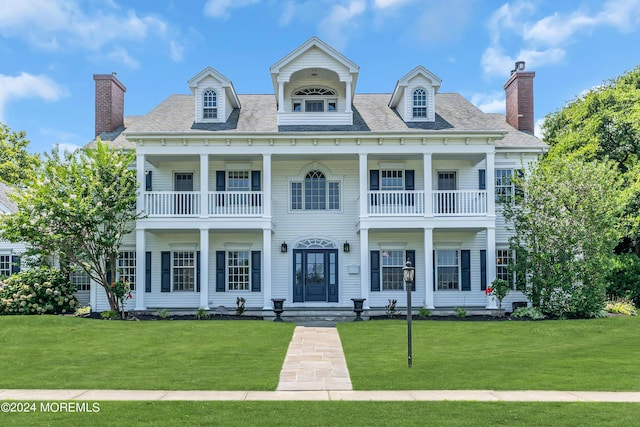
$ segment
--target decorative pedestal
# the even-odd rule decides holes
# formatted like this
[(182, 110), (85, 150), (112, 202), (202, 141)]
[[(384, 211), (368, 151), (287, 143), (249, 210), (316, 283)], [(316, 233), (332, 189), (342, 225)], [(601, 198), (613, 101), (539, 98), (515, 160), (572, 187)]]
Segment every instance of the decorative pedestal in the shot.
[(283, 312), (283, 304), (286, 299), (271, 299), (274, 307), (273, 310), (277, 317), (273, 320), (277, 322), (282, 322), (281, 315)]
[(355, 321), (362, 321), (361, 315), (364, 310), (363, 308), (363, 304), (366, 299), (364, 298), (352, 298), (351, 300), (353, 301), (354, 305), (354, 311), (357, 317), (353, 320)]

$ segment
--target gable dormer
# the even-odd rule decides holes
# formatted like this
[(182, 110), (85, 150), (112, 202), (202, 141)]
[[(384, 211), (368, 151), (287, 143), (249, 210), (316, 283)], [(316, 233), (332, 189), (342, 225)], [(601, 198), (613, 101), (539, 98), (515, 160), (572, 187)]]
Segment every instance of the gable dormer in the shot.
[(395, 109), (405, 122), (431, 122), (435, 121), (435, 96), (441, 84), (441, 79), (439, 78), (422, 66), (418, 66), (399, 80), (396, 85), (391, 97), (389, 104), (390, 108)]
[(278, 125), (353, 125), (352, 102), (359, 70), (357, 65), (317, 38), (313, 37), (279, 61), (270, 68), (278, 109)]
[(211, 67), (207, 67), (187, 82), (195, 98), (195, 123), (216, 123), (225, 122), (235, 108), (240, 108), (240, 103), (231, 81)]

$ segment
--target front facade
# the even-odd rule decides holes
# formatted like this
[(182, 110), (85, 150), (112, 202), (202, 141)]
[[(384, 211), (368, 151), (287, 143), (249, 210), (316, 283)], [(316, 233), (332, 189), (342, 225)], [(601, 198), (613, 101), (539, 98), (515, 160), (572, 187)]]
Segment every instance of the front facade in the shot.
[[(104, 111), (104, 99), (123, 99), (124, 87), (113, 75), (96, 75), (96, 134), (116, 147), (136, 149), (140, 191), (137, 208), (146, 215), (136, 223), (136, 232), (126, 239), (119, 262), (120, 274), (135, 284), (130, 310), (235, 308), (237, 297), (245, 298), (247, 309), (272, 312), (272, 298), (285, 298), (285, 309), (302, 311), (351, 309), (353, 298), (366, 298), (365, 309), (383, 309), (392, 298), (402, 307), (407, 299), (401, 271), (408, 258), (416, 268), (412, 305), (433, 308), (472, 307), (494, 308), (484, 291), (497, 276), (511, 280), (505, 267), (512, 256), (500, 205), (515, 193), (509, 177), (540, 154), (545, 146), (532, 135), (532, 110), (529, 129), (519, 130), (506, 123), (504, 115), (484, 114), (457, 93), (439, 93), (441, 80), (421, 65), (397, 81), (391, 94), (356, 94), (359, 66), (314, 37), (272, 66), (273, 95), (238, 95), (230, 80), (209, 66), (188, 81), (192, 95), (172, 95), (145, 116), (124, 119), (125, 128), (116, 129), (106, 121), (120, 105)], [(534, 74), (516, 70), (505, 87), (509, 102), (509, 91), (531, 82)], [(91, 285), (89, 299), (95, 311), (109, 309), (101, 288)], [(513, 290), (504, 303), (526, 300), (521, 292)]]

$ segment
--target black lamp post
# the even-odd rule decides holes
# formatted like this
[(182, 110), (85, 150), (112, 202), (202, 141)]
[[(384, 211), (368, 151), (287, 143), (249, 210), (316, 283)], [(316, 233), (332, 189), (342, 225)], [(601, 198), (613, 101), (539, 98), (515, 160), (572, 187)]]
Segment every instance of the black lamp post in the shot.
[(411, 368), (412, 366), (412, 309), (411, 299), (412, 285), (414, 280), (415, 274), (415, 269), (412, 264), (408, 259), (403, 269), (403, 273), (407, 294), (407, 326), (408, 348), (408, 367)]

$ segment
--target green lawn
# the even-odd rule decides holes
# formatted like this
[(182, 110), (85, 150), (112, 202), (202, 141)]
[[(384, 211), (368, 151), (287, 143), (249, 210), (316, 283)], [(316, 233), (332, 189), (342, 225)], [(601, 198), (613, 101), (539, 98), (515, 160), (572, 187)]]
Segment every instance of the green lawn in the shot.
[(340, 323), (338, 327), (354, 389), (367, 390), (437, 389), (570, 390), (640, 391), (640, 317), (615, 317), (603, 319), (530, 322), (510, 321), (467, 322), (463, 321), (413, 321), (413, 369), (407, 369), (407, 322), (396, 320)]
[(233, 390), (274, 390), (279, 380), (279, 375), (294, 328), (292, 324), (261, 321), (182, 321), (176, 320), (154, 321), (108, 321), (57, 316), (1, 316), (0, 321), (0, 348), (2, 352), (2, 372), (0, 376), (0, 388), (106, 389)]
[(85, 425), (97, 426), (118, 425), (155, 426), (207, 425), (244, 426), (458, 426), (612, 426), (637, 425), (640, 405), (620, 403), (547, 403), (469, 402), (313, 402), (304, 401), (271, 402), (153, 402), (99, 402), (100, 413), (30, 413), (12, 414), (0, 413), (0, 422), (3, 426), (48, 425), (52, 426)]

